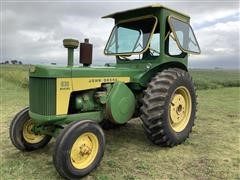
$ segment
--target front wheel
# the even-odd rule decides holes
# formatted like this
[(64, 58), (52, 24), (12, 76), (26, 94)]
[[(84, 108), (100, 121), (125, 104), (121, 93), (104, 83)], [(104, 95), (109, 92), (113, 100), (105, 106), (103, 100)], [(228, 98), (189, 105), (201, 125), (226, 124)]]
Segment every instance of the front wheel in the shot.
[(29, 151), (38, 149), (43, 147), (46, 146), (51, 139), (51, 136), (45, 135), (35, 134), (32, 130), (34, 123), (29, 116), (29, 109), (28, 107), (16, 114), (11, 123), (9, 131), (10, 137), (11, 140), (13, 145), (18, 149), (22, 151)]
[(195, 88), (190, 76), (188, 72), (177, 68), (171, 68), (162, 71), (155, 76), (149, 84), (147, 89), (145, 92), (143, 100), (142, 99), (143, 104), (141, 108), (141, 117), (143, 124), (144, 129), (149, 139), (155, 144), (162, 146), (172, 146), (177, 145), (185, 141), (191, 131), (194, 124), (195, 117), (196, 111), (196, 97)]
[(54, 149), (53, 160), (56, 169), (61, 176), (67, 179), (78, 179), (88, 174), (96, 168), (99, 164), (102, 158), (104, 153), (105, 141), (105, 137), (102, 129), (96, 122), (88, 120), (82, 121), (77, 121), (70, 124), (64, 129), (62, 131), (56, 140), (56, 144)]

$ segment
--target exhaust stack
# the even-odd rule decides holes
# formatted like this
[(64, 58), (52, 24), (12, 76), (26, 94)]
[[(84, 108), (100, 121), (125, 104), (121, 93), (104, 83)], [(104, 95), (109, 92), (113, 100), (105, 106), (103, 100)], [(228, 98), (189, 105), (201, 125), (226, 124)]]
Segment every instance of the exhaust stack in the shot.
[(78, 48), (79, 42), (78, 40), (72, 39), (64, 39), (63, 42), (63, 44), (65, 48), (68, 48), (68, 66), (73, 66), (74, 62), (74, 49)]
[(93, 45), (89, 43), (89, 39), (84, 39), (84, 43), (80, 43), (80, 63), (84, 64), (82, 65), (84, 66), (88, 66), (92, 64), (92, 53)]

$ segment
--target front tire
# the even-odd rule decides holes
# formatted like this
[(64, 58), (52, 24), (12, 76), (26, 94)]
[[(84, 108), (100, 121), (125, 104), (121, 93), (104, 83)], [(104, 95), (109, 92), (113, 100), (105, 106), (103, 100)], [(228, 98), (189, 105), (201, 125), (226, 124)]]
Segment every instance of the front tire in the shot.
[(22, 151), (30, 151), (42, 148), (47, 145), (50, 140), (51, 140), (51, 136), (45, 135), (36, 134), (33, 132), (32, 131), (32, 127), (34, 126), (34, 122), (30, 119), (29, 114), (29, 108), (27, 107), (16, 114), (11, 123), (9, 131), (11, 141), (14, 146), (18, 149)]
[(177, 68), (171, 68), (161, 71), (153, 78), (149, 84), (147, 89), (144, 94), (142, 102), (143, 104), (141, 108), (141, 118), (143, 123), (143, 127), (146, 133), (148, 138), (155, 144), (162, 146), (172, 146), (180, 144), (188, 138), (194, 124), (195, 117), (196, 111), (196, 97), (195, 88), (190, 76), (188, 72)]
[(54, 149), (53, 160), (56, 169), (61, 176), (67, 179), (78, 179), (85, 176), (95, 169), (99, 164), (102, 158), (104, 153), (105, 143), (105, 137), (102, 129), (96, 122), (88, 120), (78, 121), (70, 123), (65, 129), (64, 128), (56, 140), (56, 144)]

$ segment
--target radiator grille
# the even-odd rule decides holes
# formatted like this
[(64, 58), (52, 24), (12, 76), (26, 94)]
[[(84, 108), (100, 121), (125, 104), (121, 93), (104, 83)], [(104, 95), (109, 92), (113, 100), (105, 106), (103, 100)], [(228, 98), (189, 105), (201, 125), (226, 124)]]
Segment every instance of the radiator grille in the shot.
[(56, 113), (56, 79), (54, 78), (40, 78), (30, 77), (29, 82), (29, 98), (30, 110), (31, 112), (43, 115), (55, 115)]

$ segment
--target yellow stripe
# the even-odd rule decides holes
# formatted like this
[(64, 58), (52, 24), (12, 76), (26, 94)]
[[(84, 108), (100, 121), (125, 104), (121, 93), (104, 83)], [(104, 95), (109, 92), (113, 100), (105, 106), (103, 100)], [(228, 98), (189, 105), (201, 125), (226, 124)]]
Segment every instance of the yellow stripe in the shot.
[(56, 114), (59, 115), (63, 114), (67, 114), (69, 103), (70, 95), (72, 91), (72, 82), (71, 78), (57, 78), (57, 82), (56, 97)]
[(94, 89), (100, 87), (102, 83), (110, 83), (119, 81), (122, 82), (126, 82), (124, 83), (130, 82), (130, 78), (128, 77), (94, 77), (92, 78), (72, 78), (73, 86), (73, 91), (85, 90), (90, 89)]
[(70, 94), (74, 91), (79, 91), (84, 90), (93, 89), (101, 87), (102, 84), (107, 83), (111, 83), (119, 81), (120, 82), (126, 82), (124, 83), (130, 82), (130, 77), (93, 77), (91, 78), (57, 78), (56, 100), (56, 114), (59, 115), (67, 114), (69, 103), (70, 98)]

